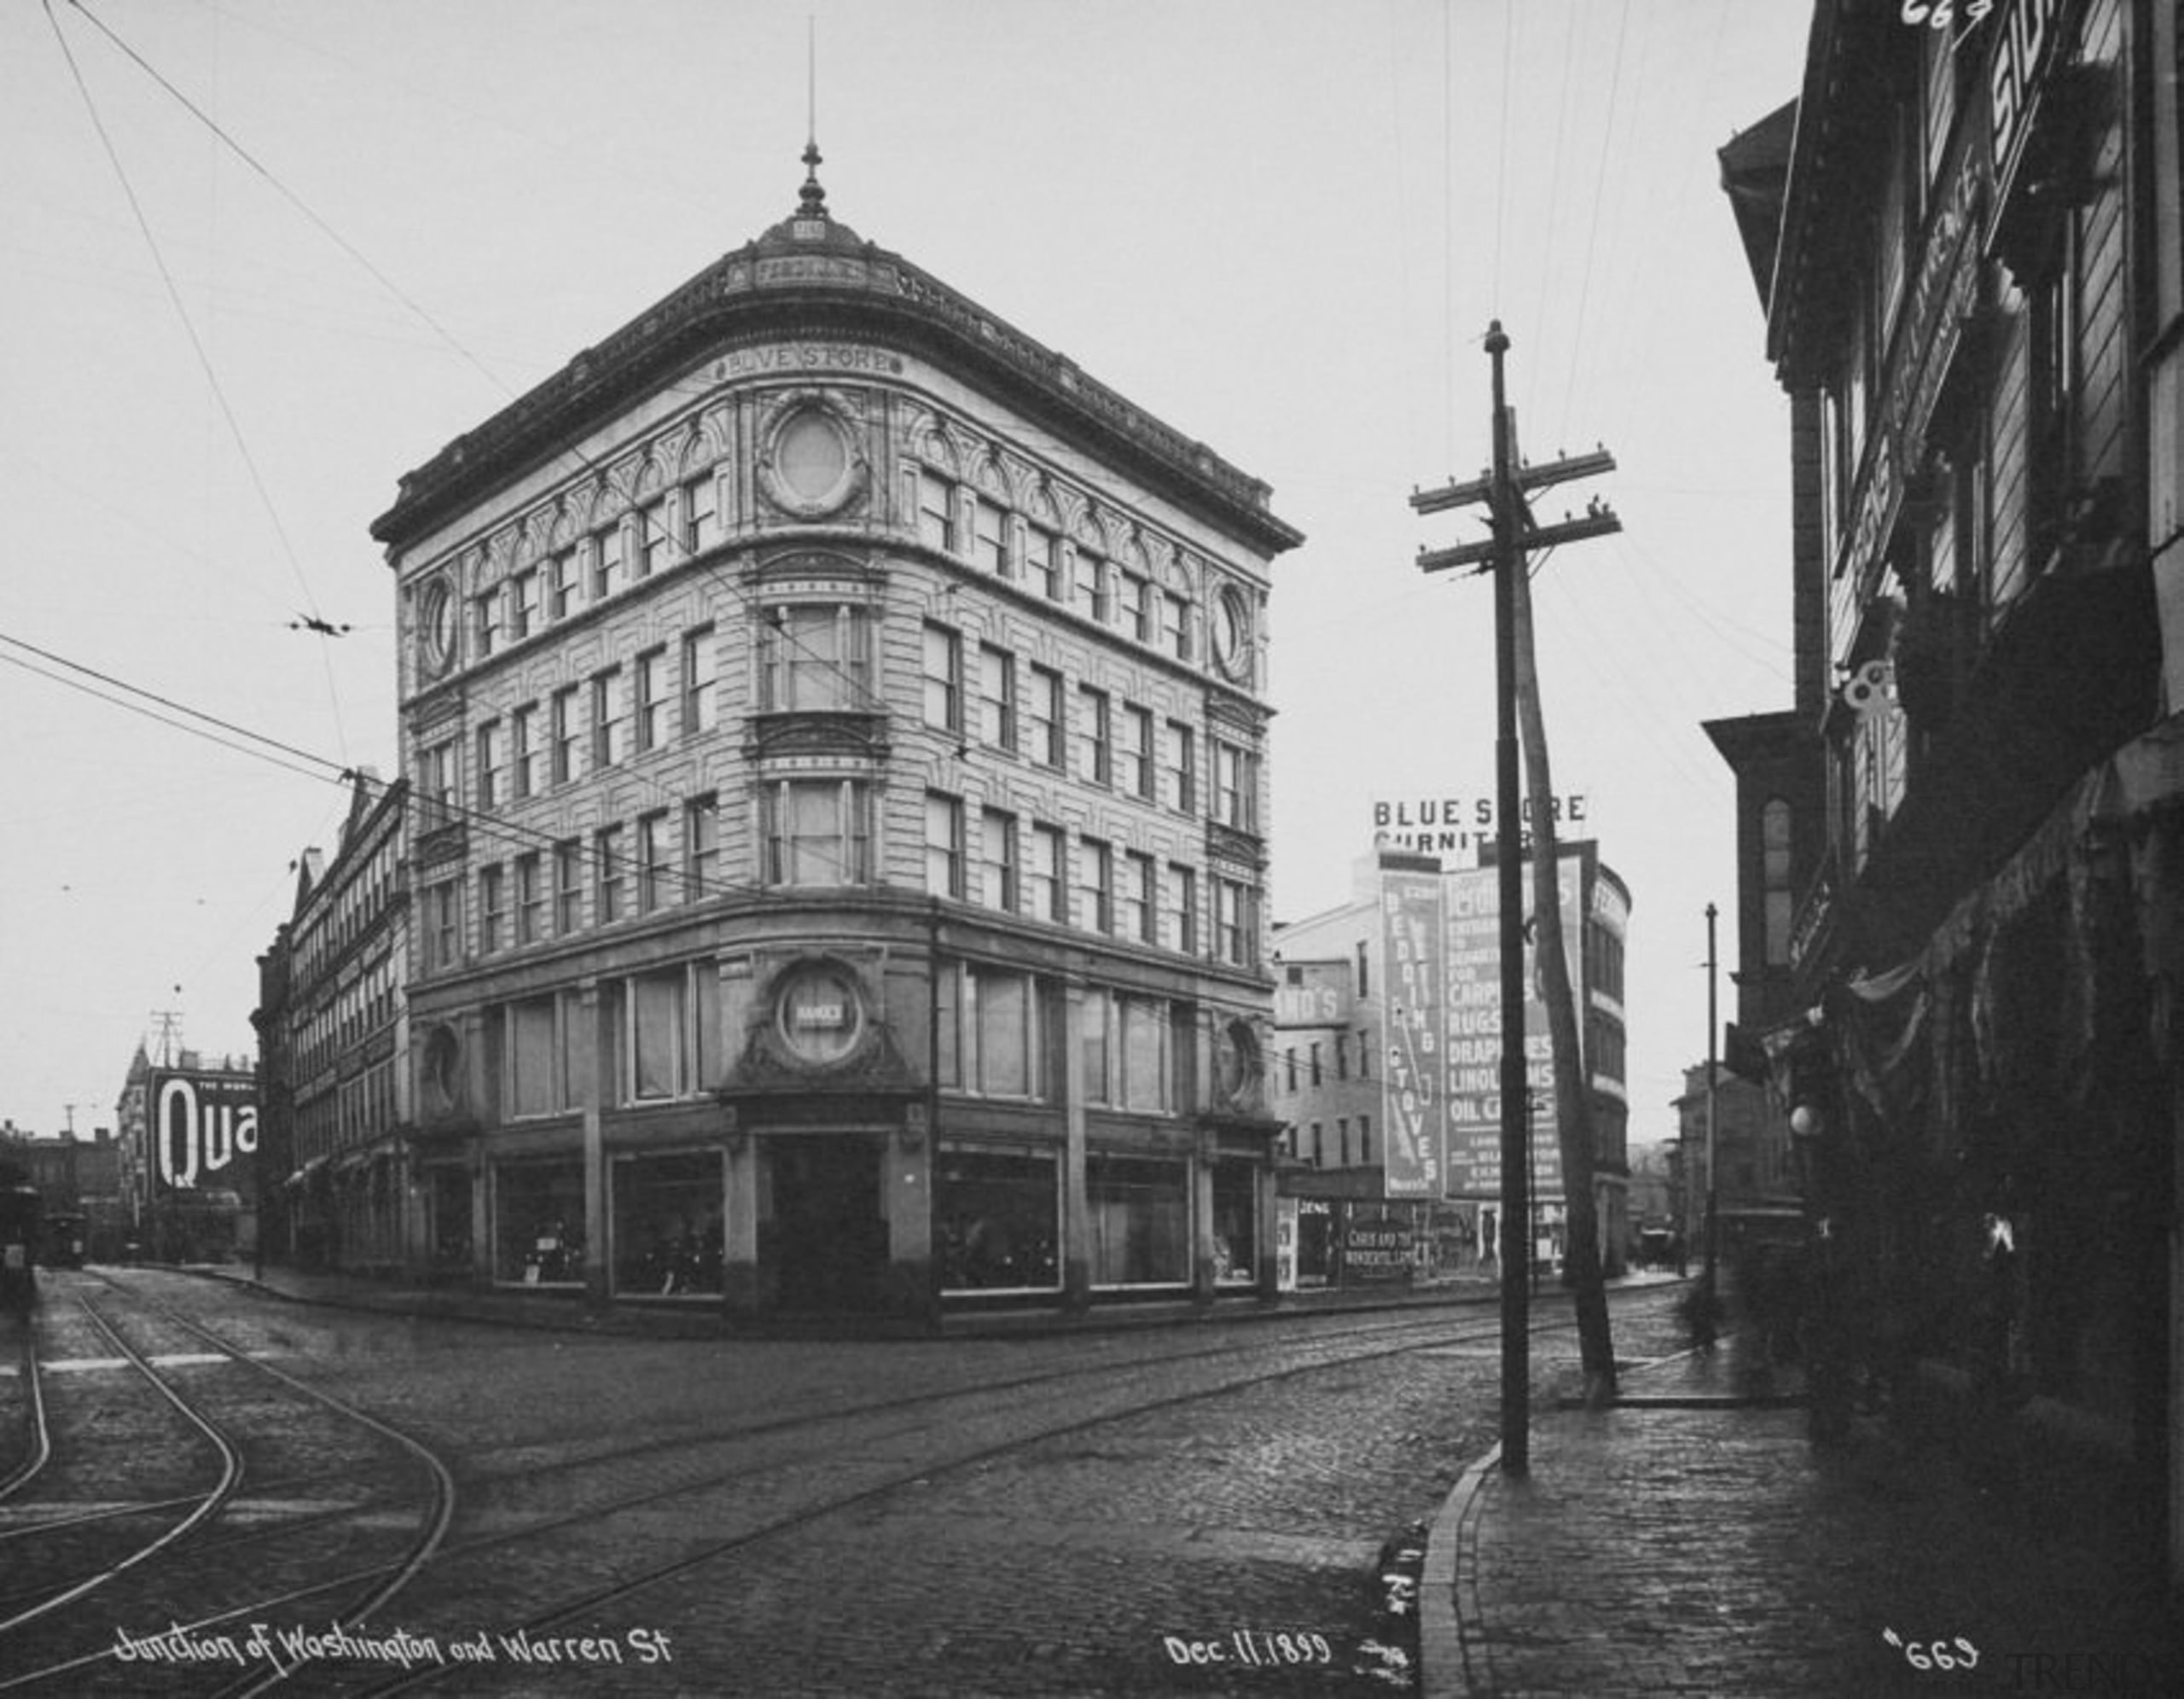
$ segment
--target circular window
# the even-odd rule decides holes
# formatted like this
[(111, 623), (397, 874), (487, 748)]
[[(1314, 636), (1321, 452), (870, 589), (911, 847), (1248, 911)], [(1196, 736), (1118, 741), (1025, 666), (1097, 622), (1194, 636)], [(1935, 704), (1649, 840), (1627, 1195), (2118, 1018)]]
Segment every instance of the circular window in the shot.
[(816, 398), (792, 403), (780, 416), (760, 465), (761, 486), (775, 504), (801, 517), (816, 517), (836, 510), (848, 502), (861, 480), (863, 468), (849, 428), (834, 407)]
[(817, 1064), (839, 1062), (856, 1047), (863, 1030), (862, 1003), (853, 978), (844, 969), (828, 964), (811, 964), (793, 970), (782, 980), (775, 1010), (780, 1034), (789, 1051), (800, 1061)]
[(1213, 647), (1216, 661), (1223, 672), (1233, 679), (1242, 680), (1249, 676), (1252, 653), (1252, 609), (1243, 592), (1233, 586), (1223, 586), (1217, 594), (1213, 607)]
[(456, 607), (450, 585), (444, 578), (433, 579), (424, 591), (421, 608), (419, 628), (424, 660), (428, 669), (434, 672), (444, 672), (454, 659), (456, 643)]

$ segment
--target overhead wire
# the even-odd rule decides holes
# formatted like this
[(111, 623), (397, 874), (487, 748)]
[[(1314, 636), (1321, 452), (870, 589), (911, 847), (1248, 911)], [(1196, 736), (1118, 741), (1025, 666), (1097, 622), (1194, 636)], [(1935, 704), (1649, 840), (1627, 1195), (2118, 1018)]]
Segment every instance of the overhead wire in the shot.
[[(89, 118), (151, 255), (166, 294), (180, 322), (253, 487), (312, 616), (323, 617), (262, 472), (220, 377), (184, 301), (142, 203), (49, 0), (44, 0), (45, 14)], [(320, 647), (337, 739), (346, 748), (346, 739), (331, 660), (322, 637)]]

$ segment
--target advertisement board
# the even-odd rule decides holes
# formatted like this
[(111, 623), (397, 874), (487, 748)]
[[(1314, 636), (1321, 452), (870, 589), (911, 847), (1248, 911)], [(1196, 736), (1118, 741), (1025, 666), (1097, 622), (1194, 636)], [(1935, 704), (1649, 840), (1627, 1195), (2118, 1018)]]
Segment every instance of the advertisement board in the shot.
[(1385, 870), (1380, 887), (1383, 954), (1386, 975), (1386, 1054), (1382, 1069), (1385, 1194), (1391, 1197), (1439, 1197), (1442, 1194), (1448, 1129), (1443, 1092), (1441, 1056), (1445, 1046), (1441, 875), (1436, 872)]
[(160, 1196), (186, 1190), (231, 1190), (247, 1202), (256, 1196), (255, 1160), (259, 1138), (256, 1079), (251, 1073), (166, 1070), (152, 1072), (148, 1083), (147, 1105), (154, 1191)]

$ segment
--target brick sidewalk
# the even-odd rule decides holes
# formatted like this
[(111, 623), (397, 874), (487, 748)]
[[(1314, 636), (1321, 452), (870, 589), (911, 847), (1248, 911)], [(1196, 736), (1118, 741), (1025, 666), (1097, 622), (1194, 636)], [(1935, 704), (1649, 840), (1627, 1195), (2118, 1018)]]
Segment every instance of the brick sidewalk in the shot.
[(1529, 1480), (1509, 1480), (1491, 1456), (1463, 1477), (1434, 1524), (1421, 1588), (1421, 1690), (1430, 1699), (1484, 1696), (1799, 1695), (2184, 1692), (2184, 1661), (2154, 1565), (2090, 1514), (2042, 1520), (2024, 1483), (1977, 1486), (1951, 1456), (1915, 1450), (1874, 1421), (1861, 1420), (1848, 1444), (1815, 1449), (1787, 1383), (1752, 1377), (1729, 1347), (1626, 1374), (1623, 1403), (1608, 1411), (1535, 1411)]

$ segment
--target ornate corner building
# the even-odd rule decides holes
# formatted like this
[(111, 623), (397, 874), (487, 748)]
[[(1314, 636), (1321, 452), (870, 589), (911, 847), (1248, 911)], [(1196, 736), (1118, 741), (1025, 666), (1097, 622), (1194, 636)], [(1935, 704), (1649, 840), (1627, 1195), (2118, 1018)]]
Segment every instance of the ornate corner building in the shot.
[(733, 1314), (856, 1313), (932, 1320), (944, 1306), (1271, 1291), (1275, 1135), (1263, 1087), (1271, 1011), (1265, 905), (1265, 610), (1273, 557), (1302, 539), (1269, 511), (1267, 489), (907, 261), (860, 238), (827, 209), (813, 150), (799, 207), (409, 474), (375, 528), (397, 580), (404, 772), (412, 786), (410, 1015), (415, 1146), (433, 1255), (485, 1281), (723, 1305)]
[(1815, 1213), (1825, 1218), (1862, 1338), (1904, 1390), (2042, 1424), (2140, 1508), (2164, 1504), (2169, 1573), (2184, 1576), (2184, 1371), (2173, 1319), (2184, 1311), (2179, 1200), (2180, 872), (2184, 870), (2184, 193), (2180, 193), (2177, 0), (2002, 0), (1978, 7), (1824, 0), (1815, 7), (1803, 94), (1722, 150), (1723, 177), (1766, 311), (1766, 350), (1792, 402), (1793, 696), (1789, 707), (1708, 726), (1738, 777), (1741, 1027), (1766, 1069)]

